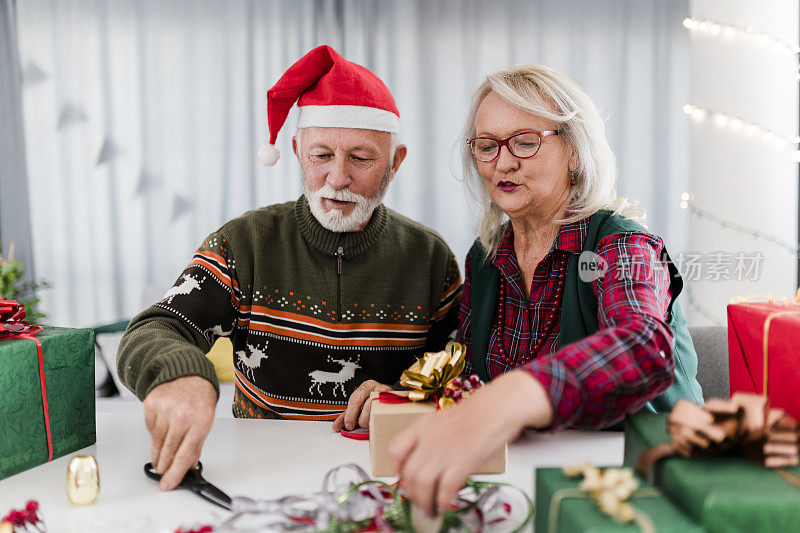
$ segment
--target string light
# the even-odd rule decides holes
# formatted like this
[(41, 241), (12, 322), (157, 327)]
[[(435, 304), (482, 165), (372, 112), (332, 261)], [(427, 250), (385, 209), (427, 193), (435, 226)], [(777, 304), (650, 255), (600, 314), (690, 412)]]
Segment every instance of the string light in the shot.
[(748, 235), (756, 239), (767, 241), (787, 250), (791, 253), (796, 254), (800, 251), (800, 246), (796, 243), (791, 243), (755, 229), (732, 222), (721, 218), (708, 211), (697, 206), (693, 198), (689, 193), (685, 192), (681, 196), (680, 208), (689, 210), (692, 216), (715, 223), (723, 228), (732, 230), (739, 233)]
[(770, 46), (777, 50), (784, 51), (794, 55), (800, 54), (800, 46), (782, 40), (767, 33), (756, 30), (752, 25), (743, 26), (739, 26), (724, 24), (714, 21), (695, 18), (687, 18), (683, 20), (683, 26), (691, 31), (697, 31), (715, 36), (721, 36), (727, 39), (731, 39), (736, 36), (753, 40), (758, 44), (762, 46)]
[(716, 315), (710, 311), (697, 301), (693, 296), (691, 290), (687, 286), (687, 295), (690, 306), (695, 310), (702, 316), (713, 323), (717, 326), (726, 326), (726, 324)]
[(783, 136), (760, 125), (753, 123), (741, 118), (719, 111), (705, 108), (692, 104), (685, 104), (683, 107), (683, 112), (699, 123), (709, 116), (714, 117), (714, 124), (720, 128), (726, 128), (736, 132), (744, 130), (745, 134), (751, 137), (760, 136), (763, 141), (767, 143), (772, 144), (777, 148), (784, 149), (791, 145), (795, 145), (800, 144), (800, 136)]

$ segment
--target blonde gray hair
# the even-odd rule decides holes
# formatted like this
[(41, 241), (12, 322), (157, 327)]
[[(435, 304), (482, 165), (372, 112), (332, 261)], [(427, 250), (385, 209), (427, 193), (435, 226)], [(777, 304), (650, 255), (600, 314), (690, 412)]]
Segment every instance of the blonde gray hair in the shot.
[[(553, 221), (558, 224), (565, 224), (587, 218), (599, 210), (606, 209), (644, 225), (646, 214), (644, 210), (616, 193), (617, 168), (615, 158), (605, 136), (603, 121), (588, 95), (568, 77), (544, 66), (536, 65), (518, 65), (510, 69), (489, 74), (475, 92), (461, 139), (470, 139), (476, 136), (476, 117), (478, 109), (486, 96), (493, 91), (508, 102), (524, 111), (557, 123), (559, 132), (576, 156), (575, 185), (571, 191), (569, 216)], [(462, 166), (466, 188), (481, 206), (481, 212), (478, 227), (480, 242), (491, 256), (499, 245), (504, 233), (505, 214), (492, 200), (478, 171), (476, 162), (467, 144), (460, 140)]]

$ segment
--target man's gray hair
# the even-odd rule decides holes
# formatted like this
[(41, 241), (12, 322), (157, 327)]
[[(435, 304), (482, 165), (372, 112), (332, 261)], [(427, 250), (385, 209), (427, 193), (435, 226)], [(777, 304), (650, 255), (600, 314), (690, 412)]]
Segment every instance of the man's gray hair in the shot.
[[(618, 197), (616, 191), (617, 168), (614, 155), (606, 139), (602, 120), (589, 96), (567, 76), (541, 65), (518, 65), (510, 69), (488, 75), (475, 92), (472, 103), (462, 134), (462, 139), (470, 139), (476, 136), (476, 117), (479, 106), (492, 90), (509, 103), (537, 116), (557, 123), (560, 134), (577, 156), (576, 184), (572, 189), (570, 202), (571, 216), (554, 222), (564, 224), (584, 219), (602, 209), (607, 209), (643, 224), (646, 217), (645, 211), (625, 198)], [(478, 233), (482, 244), (490, 255), (496, 251), (502, 237), (505, 213), (492, 202), (469, 147), (462, 140), (461, 157), (465, 183), (468, 190), (481, 206)]]

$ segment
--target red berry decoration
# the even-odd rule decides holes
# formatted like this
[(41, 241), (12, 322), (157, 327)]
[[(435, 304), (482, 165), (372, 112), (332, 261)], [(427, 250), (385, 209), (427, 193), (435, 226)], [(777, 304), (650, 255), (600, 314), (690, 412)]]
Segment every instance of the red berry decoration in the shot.
[(210, 533), (214, 531), (213, 527), (210, 525), (205, 525), (197, 528), (189, 529), (185, 530), (180, 527), (176, 529), (175, 533)]
[(475, 387), (479, 386), (483, 384), (481, 378), (476, 374), (471, 374), (468, 379), (471, 384)]
[(37, 514), (39, 508), (39, 504), (34, 500), (30, 500), (26, 504), (24, 509), (16, 510), (13, 509), (4, 517), (0, 521), (10, 523), (15, 528), (19, 526), (27, 529), (27, 524), (30, 524), (36, 527), (38, 532), (40, 530), (38, 526), (41, 522)]
[(452, 398), (457, 402), (461, 400), (463, 395), (461, 390), (456, 390), (452, 392)]
[(453, 396), (453, 390), (449, 388), (445, 388), (443, 391), (443, 393), (444, 397), (449, 398)]
[(462, 378), (458, 377), (454, 377), (452, 381), (452, 386), (457, 389), (457, 388), (461, 388), (463, 382)]
[(473, 390), (473, 386), (471, 382), (470, 381), (466, 381), (461, 385), (461, 389), (466, 392), (470, 392)]

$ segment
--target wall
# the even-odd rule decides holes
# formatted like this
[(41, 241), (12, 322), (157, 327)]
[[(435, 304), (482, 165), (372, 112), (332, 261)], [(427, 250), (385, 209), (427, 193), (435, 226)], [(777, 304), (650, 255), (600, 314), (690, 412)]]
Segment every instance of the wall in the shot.
[[(686, 108), (691, 126), (691, 194), (685, 204), (687, 216), (691, 216), (691, 249), (682, 255), (684, 272), (690, 286), (683, 305), (689, 308), (690, 324), (725, 324), (725, 307), (731, 297), (760, 293), (793, 295), (797, 287), (798, 167), (793, 153), (796, 146), (781, 140), (795, 141), (798, 130), (798, 98), (797, 57), (791, 48), (798, 44), (798, 0), (774, 0), (766, 3), (741, 0), (691, 0), (690, 7), (692, 17), (744, 29), (750, 28), (750, 33), (708, 25), (689, 31), (691, 44), (691, 72), (690, 103), (703, 109)], [(759, 37), (760, 31), (791, 46), (787, 47), (767, 37)]]

